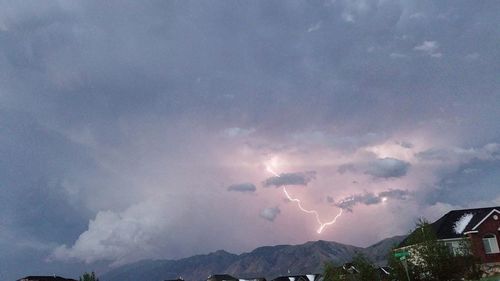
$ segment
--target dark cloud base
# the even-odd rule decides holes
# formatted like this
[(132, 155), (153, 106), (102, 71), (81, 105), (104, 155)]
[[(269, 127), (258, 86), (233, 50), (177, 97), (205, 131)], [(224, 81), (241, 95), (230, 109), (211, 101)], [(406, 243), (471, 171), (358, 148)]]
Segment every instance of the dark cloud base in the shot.
[(308, 172), (287, 173), (283, 173), (278, 176), (271, 177), (267, 179), (263, 182), (263, 187), (278, 187), (292, 185), (305, 186), (309, 185), (307, 184), (316, 178), (316, 171), (306, 171)]

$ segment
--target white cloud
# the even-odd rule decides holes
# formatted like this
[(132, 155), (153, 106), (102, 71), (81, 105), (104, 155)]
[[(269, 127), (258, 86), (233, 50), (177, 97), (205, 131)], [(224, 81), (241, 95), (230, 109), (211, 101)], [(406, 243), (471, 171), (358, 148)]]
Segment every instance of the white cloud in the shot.
[(425, 52), (432, 53), (438, 49), (439, 48), (439, 44), (435, 41), (424, 41), (422, 44), (414, 47), (414, 50), (421, 51)]
[(392, 53), (388, 56), (390, 56), (390, 58), (395, 59), (401, 59), (408, 58), (408, 55), (403, 54), (399, 53)]
[(317, 24), (312, 25), (308, 28), (307, 32), (312, 32), (320, 29), (321, 27), (321, 23), (322, 25), (321, 21), (319, 22), (315, 23)]
[(248, 136), (255, 132), (255, 129), (253, 128), (245, 129), (247, 128), (231, 127), (233, 128), (228, 128), (223, 131), (225, 132), (223, 132), (225, 136), (233, 138), (237, 137), (241, 137)]
[(260, 217), (269, 221), (273, 222), (276, 218), (281, 212), (282, 211), (278, 208), (280, 207), (273, 207), (269, 208), (266, 208), (262, 210), (261, 211), (259, 215), (260, 215)]
[(424, 41), (423, 43), (414, 47), (414, 50), (417, 51), (423, 52), (432, 57), (438, 58), (442, 57), (442, 53), (436, 51), (439, 49), (439, 44), (435, 41)]
[(148, 257), (154, 257), (157, 246), (157, 239), (167, 232), (171, 219), (167, 210), (162, 207), (165, 203), (149, 201), (134, 205), (122, 212), (104, 211), (99, 211), (95, 218), (89, 222), (88, 230), (81, 234), (73, 246), (62, 245), (56, 248), (52, 254), (52, 259), (63, 260), (69, 260), (73, 259), (80, 260), (90, 263), (101, 260), (106, 260), (113, 261), (114, 266)]

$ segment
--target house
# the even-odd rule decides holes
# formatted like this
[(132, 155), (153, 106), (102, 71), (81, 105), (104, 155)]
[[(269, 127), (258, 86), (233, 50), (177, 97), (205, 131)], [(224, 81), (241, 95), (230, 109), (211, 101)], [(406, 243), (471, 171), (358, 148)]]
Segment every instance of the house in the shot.
[[(345, 263), (340, 267), (338, 269), (344, 277), (347, 280), (354, 279), (356, 278), (351, 278), (361, 273), (359, 269), (355, 267), (353, 263), (349, 262)], [(390, 271), (392, 270), (388, 267), (377, 267), (373, 269), (375, 269), (375, 273), (378, 278), (377, 280), (386, 281), (391, 280)], [(349, 279), (348, 276), (352, 276)]]
[(318, 274), (308, 274), (306, 275), (299, 275), (281, 276), (276, 278), (271, 281), (322, 281), (322, 275)]
[(261, 277), (258, 277), (254, 278), (239, 278), (239, 281), (267, 281), (266, 278)]
[(18, 281), (75, 281), (77, 280), (65, 278), (58, 276), (52, 275), (54, 276), (27, 276), (17, 280)]
[[(458, 254), (460, 253), (461, 242), (467, 238), (470, 242), (472, 254), (480, 260), (484, 267), (500, 267), (500, 251), (499, 247), (500, 241), (500, 206), (493, 207), (472, 209), (454, 210), (449, 212), (436, 221), (431, 224), (431, 228), (435, 234), (438, 240), (443, 241), (453, 253)], [(401, 242), (400, 247), (409, 247), (408, 238)], [(410, 233), (409, 237), (413, 236)]]
[(391, 268), (387, 267), (379, 267), (378, 266), (377, 271), (378, 280), (385, 281), (391, 280), (392, 279), (391, 276), (390, 271), (391, 273)]
[(238, 281), (240, 280), (230, 275), (226, 274), (213, 274), (215, 275), (210, 275), (207, 280), (208, 281)]
[(347, 262), (349, 263), (344, 263), (342, 266), (342, 271), (347, 274), (359, 274), (360, 272), (354, 265), (352, 262)]

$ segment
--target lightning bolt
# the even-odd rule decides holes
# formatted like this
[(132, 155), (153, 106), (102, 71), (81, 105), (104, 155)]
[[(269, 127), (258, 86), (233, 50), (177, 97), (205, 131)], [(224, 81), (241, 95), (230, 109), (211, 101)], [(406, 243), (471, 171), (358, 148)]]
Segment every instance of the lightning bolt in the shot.
[(266, 170), (272, 174), (277, 177), (280, 177), (280, 175), (273, 170), (270, 166), (266, 166)]
[[(340, 209), (339, 213), (330, 221), (323, 223), (320, 218), (319, 213), (315, 210), (309, 210), (303, 207), (300, 199), (296, 198), (294, 198), (290, 195), (286, 189), (286, 187), (283, 187), (283, 191), (288, 200), (292, 202), (296, 202), (300, 210), (305, 213), (310, 214), (314, 214), (317, 222), (319, 225), (317, 232), (319, 234), (323, 233), (322, 232), (326, 227), (331, 225), (335, 223), (338, 218), (342, 215), (343, 211), (344, 210)], [(276, 172), (268, 165), (266, 165), (266, 170), (270, 173), (277, 177), (281, 176)]]

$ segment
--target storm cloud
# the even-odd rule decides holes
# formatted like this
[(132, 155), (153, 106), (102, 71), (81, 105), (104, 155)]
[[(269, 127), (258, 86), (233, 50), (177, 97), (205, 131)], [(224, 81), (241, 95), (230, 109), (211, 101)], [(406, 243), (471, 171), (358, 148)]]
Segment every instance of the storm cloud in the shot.
[[(322, 1), (120, 1), (99, 1), (0, 2), (0, 179), (2, 191), (0, 198), (0, 279), (17, 280), (30, 268), (33, 272), (47, 272), (76, 277), (88, 268), (103, 268), (144, 259), (171, 259), (223, 249), (236, 253), (247, 252), (261, 245), (296, 244), (318, 239), (316, 232), (295, 225), (311, 226), (315, 221), (291, 204), (270, 208), (283, 201), (282, 189), (269, 188), (290, 185), (313, 187), (288, 190), (308, 207), (318, 207), (321, 217), (327, 219), (333, 203), (355, 211), (339, 218), (335, 227), (326, 228), (322, 238), (365, 246), (386, 237), (406, 233), (416, 217), (424, 215), (432, 219), (454, 208), (500, 205), (500, 129), (498, 125), (500, 104), (499, 17), (500, 2), (442, 1)], [(264, 166), (275, 159), (277, 172), (293, 171), (269, 178)], [(234, 192), (255, 193), (253, 183), (266, 185), (259, 196), (236, 196)], [(368, 220), (374, 231), (362, 231)]]
[(500, 160), (500, 143), (489, 143), (481, 147), (472, 147), (468, 148), (454, 147), (434, 147), (416, 154), (419, 159), (427, 161), (444, 161), (442, 162), (452, 161), (464, 163), (473, 159), (484, 160)]
[(398, 200), (407, 200), (411, 194), (408, 190), (394, 189), (383, 191), (377, 194), (369, 192), (366, 192), (359, 194), (352, 195), (342, 199), (337, 202), (333, 202), (333, 198), (329, 198), (327, 199), (329, 202), (342, 209), (352, 212), (354, 207), (359, 204), (368, 205), (374, 205), (379, 204), (391, 199)]
[(386, 158), (381, 158), (364, 162), (343, 164), (338, 167), (337, 171), (342, 174), (349, 172), (354, 173), (358, 172), (362, 172), (375, 178), (383, 178), (387, 179), (392, 178), (398, 178), (402, 177), (406, 175), (411, 165), (410, 163), (397, 159), (388, 157)]
[(262, 184), (266, 187), (278, 187), (290, 185), (307, 186), (309, 182), (315, 179), (316, 175), (316, 171), (306, 171), (308, 172), (286, 173), (282, 173), (278, 176), (274, 176), (267, 179)]
[(368, 163), (365, 169), (364, 173), (370, 175), (374, 177), (383, 178), (396, 178), (400, 177), (405, 176), (410, 166), (410, 163), (393, 158), (382, 158)]
[(238, 184), (230, 185), (227, 189), (228, 191), (245, 192), (254, 192), (256, 191), (256, 187), (254, 184), (250, 183), (240, 183), (242, 184)]
[(269, 207), (271, 208), (266, 208), (262, 210), (261, 211), (259, 214), (260, 217), (273, 223), (276, 218), (281, 212), (282, 211), (278, 208), (280, 207)]

